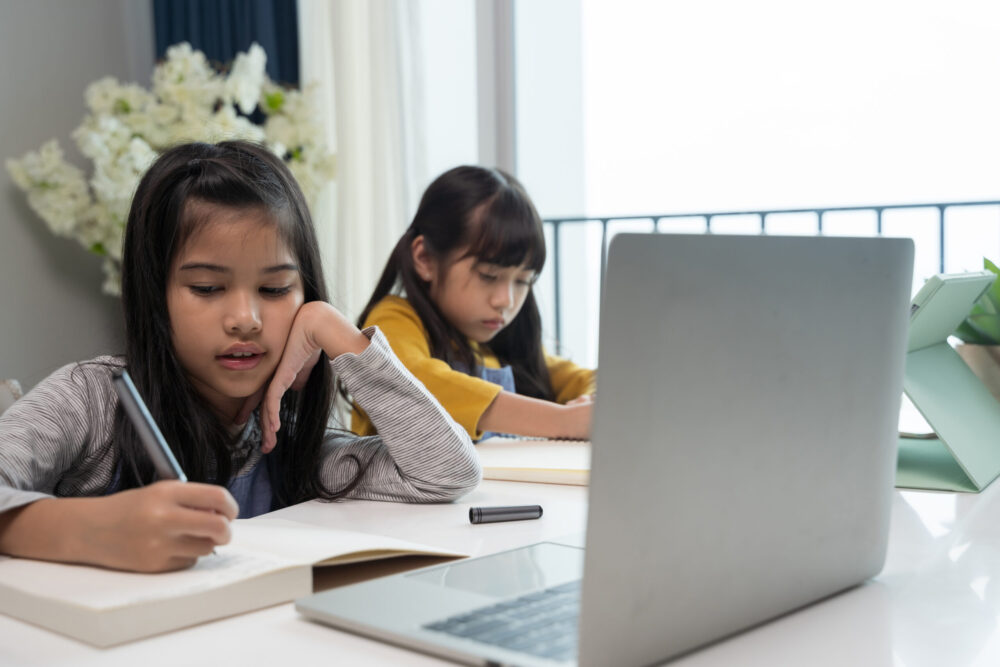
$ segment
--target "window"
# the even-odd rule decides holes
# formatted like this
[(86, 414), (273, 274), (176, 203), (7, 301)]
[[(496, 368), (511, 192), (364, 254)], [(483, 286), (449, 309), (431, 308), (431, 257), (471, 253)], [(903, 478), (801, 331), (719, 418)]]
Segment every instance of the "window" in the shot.
[[(803, 3), (792, 0), (606, 1), (596, 0), (515, 1), (517, 171), (545, 217), (630, 215), (1000, 200), (1000, 88), (994, 85), (1000, 63), (1000, 4), (978, 1), (843, 0), (836, 3)], [(947, 210), (944, 249), (941, 253), (936, 207), (884, 212), (883, 233), (913, 237), (917, 248), (915, 288), (943, 262), (947, 271), (978, 270), (983, 256), (1000, 257), (1000, 206)], [(568, 225), (559, 237), (561, 341), (565, 352), (582, 363), (596, 364), (597, 280), (600, 263), (599, 224)], [(825, 213), (823, 234), (872, 234), (875, 229), (874, 212)], [(812, 213), (769, 217), (768, 233), (816, 233), (817, 221)], [(549, 336), (555, 315), (551, 261), (538, 291)], [(738, 233), (760, 231), (756, 216), (719, 220), (712, 231)], [(691, 231), (705, 228), (699, 218), (659, 223), (664, 230)], [(652, 222), (612, 223), (610, 233), (633, 227), (650, 229)]]

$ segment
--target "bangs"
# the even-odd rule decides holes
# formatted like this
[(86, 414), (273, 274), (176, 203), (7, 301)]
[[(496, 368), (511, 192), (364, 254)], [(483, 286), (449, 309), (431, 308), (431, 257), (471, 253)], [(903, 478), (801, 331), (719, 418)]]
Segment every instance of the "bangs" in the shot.
[(533, 205), (510, 188), (503, 188), (491, 199), (483, 204), (474, 212), (467, 230), (468, 237), (466, 245), (468, 249), (464, 256), (475, 256), (478, 261), (503, 267), (522, 266), (537, 273), (545, 266), (546, 248), (542, 222)]
[(193, 197), (184, 203), (175, 245), (178, 250), (182, 248), (207, 225), (214, 222), (232, 221), (245, 215), (256, 223), (272, 226), (276, 229), (279, 238), (294, 254), (298, 255), (294, 221), (289, 214), (288, 209), (273, 210), (261, 202), (251, 202), (236, 206)]
[(200, 155), (187, 161), (177, 171), (184, 184), (174, 192), (174, 199), (179, 207), (176, 245), (180, 247), (205, 223), (216, 217), (219, 212), (245, 211), (254, 213), (261, 220), (275, 225), (282, 240), (291, 248), (296, 248), (295, 238), (296, 192), (289, 192), (290, 187), (283, 180), (280, 173), (282, 166), (278, 159), (260, 147), (235, 142), (203, 147)]

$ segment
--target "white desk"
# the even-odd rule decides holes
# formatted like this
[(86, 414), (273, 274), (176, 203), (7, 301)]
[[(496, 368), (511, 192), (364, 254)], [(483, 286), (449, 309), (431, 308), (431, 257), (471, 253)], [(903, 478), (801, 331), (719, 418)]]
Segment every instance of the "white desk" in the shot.
[[(746, 665), (828, 665), (918, 667), (1000, 665), (1000, 583), (992, 581), (1000, 575), (1000, 481), (978, 495), (902, 491), (896, 493), (889, 554), (884, 572), (870, 583), (690, 655), (675, 663), (679, 667)], [(103, 650), (0, 615), (0, 665), (140, 666), (223, 665), (274, 667), (281, 665), (439, 665), (448, 663), (301, 620), (290, 603)], [(423, 506), (368, 502), (308, 503), (280, 511), (275, 515), (310, 523), (393, 535), (481, 555), (585, 529), (586, 489), (582, 487), (486, 482), (475, 492), (456, 504)], [(533, 503), (542, 503), (545, 513), (541, 520), (476, 526), (468, 524), (468, 506)]]

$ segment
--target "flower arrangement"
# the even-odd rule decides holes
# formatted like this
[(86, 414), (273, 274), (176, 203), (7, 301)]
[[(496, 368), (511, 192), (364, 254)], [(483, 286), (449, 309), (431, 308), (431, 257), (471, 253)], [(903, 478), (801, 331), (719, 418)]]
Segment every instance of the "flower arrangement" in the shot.
[[(27, 193), (29, 205), (57, 235), (74, 238), (90, 251), (104, 258), (104, 293), (119, 294), (122, 236), (132, 196), (145, 171), (160, 152), (172, 145), (189, 141), (214, 142), (237, 138), (263, 143), (285, 160), (310, 203), (335, 175), (335, 156), (326, 149), (316, 117), (312, 89), (290, 90), (276, 85), (265, 75), (266, 53), (257, 43), (238, 55), (225, 75), (212, 68), (204, 54), (183, 43), (168, 48), (166, 59), (154, 68), (151, 91), (107, 76), (89, 85), (84, 93), (88, 112), (71, 136), (82, 154), (94, 163), (89, 180), (81, 169), (67, 162), (57, 140), (51, 139), (40, 148), (5, 164), (16, 185)], [(259, 108), (266, 120), (259, 126), (246, 117)]]
[[(954, 335), (967, 344), (988, 345), (1000, 345), (1000, 279), (998, 279), (973, 307), (970, 313), (956, 331)], [(1000, 269), (988, 259), (984, 258), (984, 269), (1000, 275)]]

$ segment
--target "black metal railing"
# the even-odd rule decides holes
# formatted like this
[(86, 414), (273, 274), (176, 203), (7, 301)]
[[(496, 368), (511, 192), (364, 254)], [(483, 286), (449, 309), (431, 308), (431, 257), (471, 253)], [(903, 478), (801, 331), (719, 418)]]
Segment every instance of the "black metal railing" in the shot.
[(725, 219), (756, 217), (759, 222), (759, 233), (768, 234), (768, 221), (780, 216), (803, 214), (812, 214), (815, 234), (824, 234), (824, 219), (828, 214), (843, 212), (873, 212), (876, 218), (875, 235), (883, 235), (884, 213), (892, 211), (910, 209), (932, 209), (937, 211), (937, 235), (939, 255), (939, 272), (945, 272), (945, 229), (946, 213), (949, 209), (992, 206), (1000, 208), (1000, 200), (989, 201), (951, 202), (782, 209), (616, 216), (585, 216), (548, 218), (544, 222), (551, 235), (550, 255), (552, 259), (554, 322), (554, 337), (557, 342), (562, 341), (562, 303), (560, 230), (567, 226), (598, 223), (601, 231), (599, 284), (602, 292), (609, 241), (609, 229), (613, 223), (625, 223), (639, 221), (650, 221), (650, 232), (663, 233), (663, 223), (673, 220), (702, 220), (704, 225), (703, 233), (713, 233), (713, 224)]

